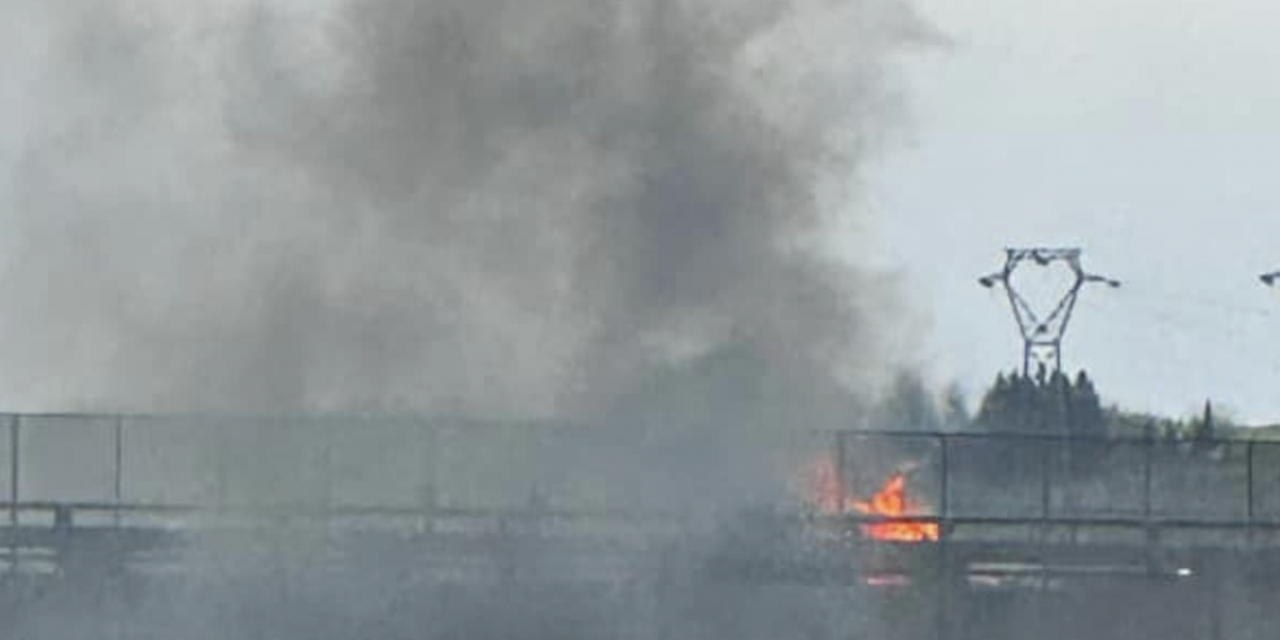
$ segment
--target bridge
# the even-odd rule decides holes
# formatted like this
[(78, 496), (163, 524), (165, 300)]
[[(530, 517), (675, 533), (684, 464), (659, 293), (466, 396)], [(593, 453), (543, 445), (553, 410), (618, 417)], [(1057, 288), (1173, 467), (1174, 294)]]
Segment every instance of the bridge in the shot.
[[(1251, 593), (1274, 587), (1280, 564), (1280, 443), (1239, 440), (1171, 442), (1153, 438), (1091, 438), (1014, 434), (778, 430), (770, 433), (668, 434), (645, 436), (579, 426), (507, 425), (407, 418), (286, 418), (30, 414), (1, 417), (0, 501), (0, 592), (15, 607), (42, 589), (84, 590), (226, 571), (227, 548), (256, 559), (253, 568), (345, 575), (392, 563), (424, 585), (540, 582), (631, 586), (649, 599), (671, 564), (654, 560), (656, 547), (718, 584), (855, 589), (862, 601), (913, 602), (915, 629), (895, 628), (899, 638), (993, 637), (993, 625), (1061, 624), (1119, 601), (1133, 604), (1123, 613), (1146, 626), (1111, 625), (1093, 637), (1160, 631), (1165, 637), (1233, 638), (1279, 622)], [(873, 495), (894, 473), (905, 475), (912, 508), (899, 514), (814, 509), (805, 474), (824, 460), (832, 465), (841, 504)], [(910, 543), (873, 539), (867, 528), (884, 523), (936, 524), (939, 540)]]

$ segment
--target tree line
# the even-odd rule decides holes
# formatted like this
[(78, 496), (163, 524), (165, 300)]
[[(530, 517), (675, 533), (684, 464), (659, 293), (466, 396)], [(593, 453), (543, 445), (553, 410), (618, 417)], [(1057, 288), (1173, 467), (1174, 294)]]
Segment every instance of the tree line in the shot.
[(1208, 400), (1199, 415), (1177, 418), (1124, 410), (1104, 404), (1093, 380), (1084, 369), (1071, 376), (1058, 372), (1049, 373), (1042, 370), (1033, 376), (1016, 371), (999, 373), (981, 398), (976, 411), (970, 411), (963, 391), (953, 384), (939, 398), (918, 376), (907, 374), (898, 377), (873, 411), (871, 422), (880, 429), (1034, 435), (1079, 436), (1086, 438), (1125, 437), (1147, 437), (1165, 441), (1190, 442), (1211, 442), (1217, 438), (1235, 435), (1239, 427), (1219, 413)]

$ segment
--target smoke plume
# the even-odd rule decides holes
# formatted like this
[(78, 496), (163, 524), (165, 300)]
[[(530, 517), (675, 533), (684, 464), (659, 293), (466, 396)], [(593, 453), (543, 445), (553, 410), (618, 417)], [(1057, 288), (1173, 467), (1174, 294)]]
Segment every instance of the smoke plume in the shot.
[(668, 372), (730, 370), (756, 395), (803, 389), (802, 401), (840, 397), (884, 371), (892, 293), (882, 280), (833, 257), (823, 237), (856, 215), (859, 171), (901, 117), (890, 73), (894, 54), (926, 35), (907, 7), (895, 0), (488, 0), (333, 0), (326, 3), (10, 0), (5, 6), (6, 68), (16, 68), (14, 91), (0, 95), (1, 155), (0, 400), (19, 409), (328, 411), (366, 410), (536, 416), (586, 415), (637, 401)]

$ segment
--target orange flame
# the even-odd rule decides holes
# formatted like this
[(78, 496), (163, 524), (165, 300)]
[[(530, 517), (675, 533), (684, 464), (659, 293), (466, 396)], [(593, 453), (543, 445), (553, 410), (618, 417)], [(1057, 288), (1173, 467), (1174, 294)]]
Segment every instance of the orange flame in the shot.
[[(845, 495), (835, 460), (824, 456), (810, 470), (809, 482), (811, 499), (819, 512), (828, 515), (837, 515), (853, 513), (891, 518), (901, 518), (919, 510), (921, 506), (908, 499), (905, 473), (898, 472), (892, 475), (878, 492), (866, 501)], [(914, 542), (937, 541), (940, 537), (939, 524), (932, 522), (905, 520), (861, 524), (860, 528), (864, 535), (874, 540), (896, 542)]]
[[(852, 506), (860, 513), (890, 517), (903, 517), (918, 507), (909, 501), (906, 492), (906, 476), (901, 473), (895, 473), (885, 484), (880, 491), (875, 494), (869, 502), (854, 501)], [(876, 540), (906, 542), (938, 541), (940, 536), (938, 523), (918, 521), (902, 520), (900, 521), (866, 524), (861, 526), (863, 533)]]

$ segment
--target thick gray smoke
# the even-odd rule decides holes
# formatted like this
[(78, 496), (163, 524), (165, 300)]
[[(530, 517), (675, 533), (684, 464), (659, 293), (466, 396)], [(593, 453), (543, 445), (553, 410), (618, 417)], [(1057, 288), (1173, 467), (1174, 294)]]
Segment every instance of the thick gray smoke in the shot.
[[(901, 0), (4, 0), (0, 7), (0, 349), (0, 405), (13, 409), (268, 412), (399, 412), (701, 426), (818, 425), (841, 417), (866, 385), (890, 370), (896, 327), (892, 286), (834, 255), (832, 234), (858, 226), (860, 172), (901, 117), (889, 71), (896, 53), (926, 36)], [(283, 521), (184, 547), (175, 583), (89, 585), (67, 577), (35, 606), (10, 603), (5, 626), (15, 637), (316, 638), (849, 638), (861, 595), (840, 586), (761, 588), (703, 575), (726, 543), (697, 522), (672, 531), (622, 533), (632, 547), (601, 543), (603, 558), (563, 550), (559, 537), (507, 532), (345, 536)], [(238, 448), (234, 417), (189, 431), (144, 424), (125, 430), (125, 499), (200, 503), (353, 503), (514, 507), (600, 508), (726, 514), (743, 505), (768, 507), (810, 452), (715, 429), (593, 431), (539, 444), (516, 428), (500, 438), (462, 424), (423, 452), (417, 423), (401, 441), (339, 416), (332, 430), (297, 431), (289, 442), (255, 428)], [(767, 529), (728, 525), (747, 538), (731, 556), (767, 560), (777, 542)], [(64, 455), (24, 464), (24, 497), (40, 495), (39, 470), (92, 466)], [(635, 556), (604, 583), (562, 583), (561, 573), (608, 568), (619, 554)], [(31, 421), (23, 432), (25, 453), (58, 433)], [(65, 440), (92, 449), (82, 430)]]
[(923, 36), (910, 11), (897, 0), (428, 0), (339, 0), (321, 3), (8, 0), (4, 5), (6, 76), (18, 79), (0, 104), (4, 130), (0, 296), (0, 401), (21, 409), (419, 411), (498, 416), (581, 415), (613, 408), (668, 370), (716, 369), (716, 362), (755, 363), (749, 389), (804, 389), (803, 404), (838, 397), (885, 371), (888, 323), (875, 319), (895, 302), (881, 281), (832, 257), (823, 236), (856, 216), (859, 169), (900, 117), (886, 72), (894, 54)]

